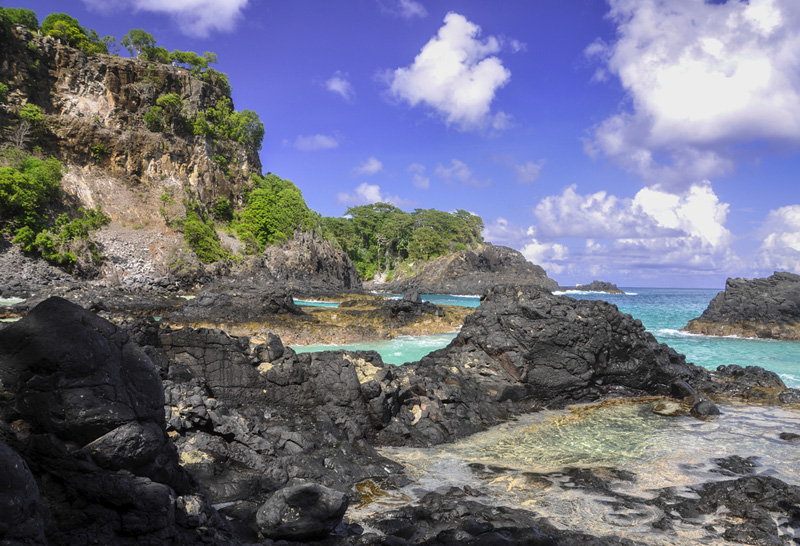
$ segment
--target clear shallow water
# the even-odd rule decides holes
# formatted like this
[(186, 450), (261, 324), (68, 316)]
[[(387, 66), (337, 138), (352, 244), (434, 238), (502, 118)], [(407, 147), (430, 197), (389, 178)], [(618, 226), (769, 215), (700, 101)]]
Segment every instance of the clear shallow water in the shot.
[(339, 302), (333, 302), (310, 300), (303, 300), (293, 299), (294, 303), (299, 306), (320, 307), (328, 307), (335, 308), (339, 307)]
[(620, 310), (641, 320), (644, 325), (659, 341), (667, 344), (686, 356), (688, 361), (710, 369), (723, 365), (737, 364), (743, 366), (752, 365), (761, 366), (778, 374), (789, 387), (800, 388), (800, 341), (782, 341), (696, 335), (680, 332), (689, 320), (699, 316), (719, 291), (712, 289), (626, 288), (621, 288), (626, 292), (636, 294), (618, 295), (594, 293), (567, 294), (576, 299), (601, 299), (617, 305)]
[(326, 345), (322, 344), (299, 346), (291, 346), (298, 353), (315, 352), (329, 350), (348, 350), (352, 351), (371, 350), (378, 351), (385, 363), (399, 365), (404, 363), (417, 361), (434, 350), (444, 347), (456, 336), (456, 332), (449, 333), (424, 336), (399, 336), (395, 339), (340, 345)]
[(0, 298), (0, 306), (11, 306), (25, 301), (24, 299), (18, 298)]
[[(692, 496), (685, 486), (731, 478), (721, 473), (712, 459), (732, 456), (758, 457), (756, 473), (774, 476), (789, 483), (800, 483), (800, 452), (795, 445), (777, 438), (780, 431), (796, 431), (800, 425), (800, 413), (785, 408), (733, 405), (722, 405), (723, 416), (713, 421), (702, 421), (689, 417), (664, 417), (651, 413), (651, 404), (624, 404), (575, 413), (568, 411), (545, 411), (525, 416), (450, 445), (434, 448), (384, 448), (381, 453), (404, 464), (415, 481), (412, 485), (391, 494), (401, 498), (418, 498), (428, 491), (466, 485), (487, 492), (489, 497), (476, 500), (531, 509), (562, 528), (578, 529), (597, 535), (619, 535), (651, 544), (722, 544), (719, 540), (708, 538), (700, 525), (676, 524), (674, 534), (654, 534), (651, 524), (663, 516), (660, 510), (643, 502), (630, 509), (613, 504), (608, 494), (579, 487), (568, 469), (581, 468), (584, 475), (602, 478), (611, 485), (611, 490), (645, 500), (654, 498), (660, 488), (673, 487), (686, 496)], [(364, 507), (366, 513), (384, 510), (381, 505)], [(620, 470), (630, 474), (631, 480), (620, 479)], [(387, 498), (381, 504), (391, 507), (392, 499)]]

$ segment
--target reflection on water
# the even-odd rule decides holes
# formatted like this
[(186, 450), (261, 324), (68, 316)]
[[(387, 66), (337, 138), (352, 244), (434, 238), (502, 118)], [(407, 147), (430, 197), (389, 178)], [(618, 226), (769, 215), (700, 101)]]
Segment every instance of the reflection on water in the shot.
[[(800, 484), (800, 450), (797, 445), (778, 439), (781, 431), (797, 431), (800, 426), (800, 412), (788, 408), (733, 405), (720, 406), (724, 414), (714, 421), (702, 421), (688, 416), (666, 417), (651, 413), (652, 402), (601, 407), (578, 406), (571, 411), (545, 411), (523, 417), (451, 445), (429, 449), (389, 448), (381, 450), (384, 455), (405, 464), (415, 483), (397, 494), (417, 498), (425, 492), (445, 487), (468, 485), (488, 493), (492, 503), (526, 508), (550, 519), (555, 525), (599, 535), (619, 535), (648, 543), (673, 544), (721, 543), (708, 537), (701, 525), (675, 524), (675, 534), (654, 533), (652, 524), (663, 516), (659, 509), (639, 502), (656, 497), (659, 489), (674, 487), (685, 496), (694, 496), (687, 486), (730, 478), (714, 463), (714, 459), (735, 455), (758, 458), (756, 473), (774, 476), (790, 484)], [(613, 500), (620, 495), (640, 501), (626, 507)], [(362, 510), (367, 513), (381, 510), (380, 506), (366, 506)]]

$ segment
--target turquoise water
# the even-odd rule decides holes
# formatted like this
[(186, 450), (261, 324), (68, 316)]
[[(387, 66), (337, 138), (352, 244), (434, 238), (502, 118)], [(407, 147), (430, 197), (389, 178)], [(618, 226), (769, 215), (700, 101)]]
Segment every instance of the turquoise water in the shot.
[(696, 335), (680, 332), (690, 319), (698, 317), (718, 292), (714, 289), (625, 288), (621, 288), (628, 294), (618, 295), (595, 293), (567, 294), (576, 299), (601, 299), (617, 305), (620, 310), (640, 320), (659, 342), (666, 343), (680, 353), (686, 355), (688, 361), (710, 369), (723, 365), (737, 364), (741, 366), (757, 365), (777, 373), (789, 387), (800, 388), (800, 342)]
[[(688, 361), (710, 369), (723, 365), (737, 364), (742, 366), (757, 365), (777, 373), (789, 387), (800, 388), (800, 342), (781, 341), (695, 335), (680, 332), (690, 319), (698, 317), (719, 290), (712, 289), (628, 288), (623, 288), (625, 295), (583, 292), (568, 292), (568, 296), (578, 299), (601, 299), (617, 305), (620, 310), (641, 320), (647, 329), (661, 342), (666, 343), (687, 357)], [(294, 347), (298, 352), (305, 352), (336, 349), (361, 350), (377, 350), (386, 362), (394, 364), (415, 361), (434, 350), (446, 346), (456, 333), (445, 335), (413, 337), (402, 336), (394, 340), (348, 345), (321, 345)], [(422, 295), (423, 300), (441, 304), (475, 307), (479, 304), (479, 297), (459, 296)]]
[(339, 307), (339, 302), (332, 302), (312, 300), (303, 300), (293, 299), (294, 303), (299, 306), (320, 307), (329, 307), (334, 308)]
[(456, 336), (456, 332), (424, 336), (399, 336), (394, 339), (369, 342), (338, 345), (326, 345), (322, 344), (299, 346), (291, 346), (298, 353), (315, 352), (329, 350), (347, 350), (352, 351), (373, 350), (378, 352), (386, 363), (400, 365), (404, 363), (417, 361), (434, 350), (444, 347)]

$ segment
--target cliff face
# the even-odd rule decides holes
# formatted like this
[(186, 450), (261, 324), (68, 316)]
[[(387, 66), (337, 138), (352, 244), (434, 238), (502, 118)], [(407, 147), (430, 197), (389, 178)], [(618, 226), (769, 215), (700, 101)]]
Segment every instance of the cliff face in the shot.
[[(187, 115), (215, 106), (218, 100), (226, 96), (222, 87), (199, 80), (184, 68), (108, 55), (87, 56), (83, 51), (61, 45), (53, 39), (18, 30), (0, 37), (0, 80), (9, 86), (8, 106), (12, 109), (29, 103), (39, 106), (47, 117), (45, 127), (40, 134), (31, 134), (29, 140), (83, 175), (98, 171), (128, 186), (161, 186), (175, 182), (194, 193), (201, 202), (210, 202), (219, 196), (228, 197), (237, 195), (250, 172), (260, 172), (261, 166), (257, 151), (232, 142), (214, 143), (202, 136), (181, 136), (150, 132), (144, 125), (144, 116), (160, 95), (175, 93), (184, 101)], [(71, 185), (80, 201), (87, 205), (92, 203), (92, 184), (73, 181)], [(212, 158), (216, 153), (228, 158), (228, 173), (224, 172)], [(3, 112), (0, 122), (8, 123), (8, 114)], [(105, 150), (97, 154), (92, 148), (100, 146)], [(113, 201), (107, 205), (113, 210)]]

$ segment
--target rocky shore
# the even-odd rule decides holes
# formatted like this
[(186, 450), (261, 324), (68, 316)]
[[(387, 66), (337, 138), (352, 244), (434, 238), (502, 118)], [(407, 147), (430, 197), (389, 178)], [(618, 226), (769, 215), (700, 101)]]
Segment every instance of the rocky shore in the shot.
[(689, 321), (684, 330), (691, 333), (709, 335), (751, 337), (787, 340), (800, 340), (800, 275), (786, 272), (776, 272), (771, 277), (755, 279), (729, 278), (726, 282), (725, 290), (717, 294), (700, 317)]
[[(17, 543), (88, 544), (97, 537), (103, 543), (248, 544), (287, 540), (291, 543), (356, 544), (635, 544), (614, 536), (592, 537), (579, 529), (563, 530), (525, 510), (503, 508), (483, 499), (480, 491), (461, 488), (431, 493), (416, 503), (358, 522), (348, 516), (347, 505), (369, 497), (370, 489), (389, 490), (410, 483), (403, 467), (377, 453), (379, 446), (429, 446), (456, 440), (526, 412), (618, 397), (658, 397), (670, 412), (708, 418), (718, 413), (714, 402), (733, 399), (775, 404), (800, 404), (800, 393), (785, 387), (776, 375), (757, 368), (728, 367), (713, 373), (697, 367), (647, 333), (639, 322), (601, 301), (578, 301), (527, 286), (502, 286), (490, 291), (453, 342), (415, 364), (387, 366), (375, 352), (326, 352), (297, 355), (272, 334), (261, 343), (216, 329), (171, 326), (146, 315), (121, 317), (118, 327), (62, 298), (46, 299), (15, 323), (0, 328), (0, 352), (2, 464), (11, 472), (13, 486), (2, 500), (20, 508), (0, 517), (0, 533)], [(667, 490), (654, 504), (672, 518), (690, 518), (721, 509), (738, 510), (742, 493), (753, 506), (736, 529), (722, 528), (720, 536), (747, 544), (780, 544), (771, 514), (777, 513), (792, 525), (800, 525), (796, 486), (753, 475), (724, 486), (698, 485), (699, 502)], [(294, 305), (277, 292), (264, 297), (267, 311), (273, 303), (291, 315)], [(395, 302), (397, 316), (416, 302)], [(226, 299), (215, 312), (227, 313), (231, 303)]]

